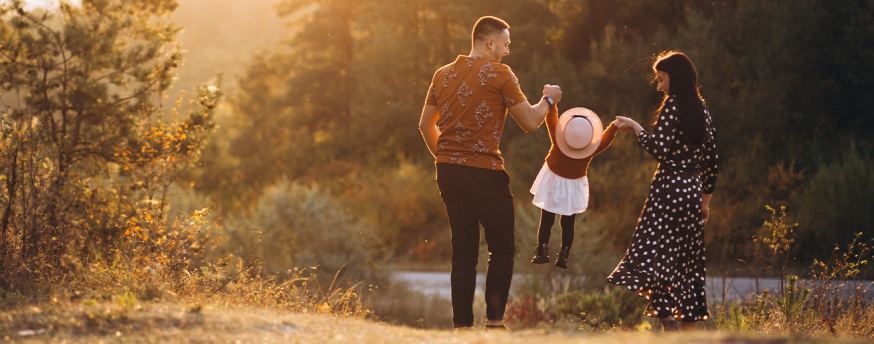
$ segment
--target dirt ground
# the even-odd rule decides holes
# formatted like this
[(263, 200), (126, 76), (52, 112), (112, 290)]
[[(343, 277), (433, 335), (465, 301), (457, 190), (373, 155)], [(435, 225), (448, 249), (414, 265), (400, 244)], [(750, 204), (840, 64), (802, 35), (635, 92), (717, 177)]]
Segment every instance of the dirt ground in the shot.
[(460, 333), (442, 330), (421, 330), (362, 319), (321, 314), (289, 313), (272, 309), (156, 303), (152, 304), (120, 305), (116, 303), (96, 304), (69, 303), (44, 306), (26, 306), (0, 312), (0, 343), (42, 342), (63, 343), (339, 343), (497, 343), (505, 344), (522, 343), (546, 343), (555, 344), (584, 342), (597, 344), (644, 343), (765, 343), (769, 344), (796, 343), (872, 343), (861, 339), (825, 337), (821, 338), (801, 338), (782, 336), (759, 336), (708, 331), (674, 334), (647, 332), (567, 332), (535, 330), (530, 331), (502, 332), (478, 330)]

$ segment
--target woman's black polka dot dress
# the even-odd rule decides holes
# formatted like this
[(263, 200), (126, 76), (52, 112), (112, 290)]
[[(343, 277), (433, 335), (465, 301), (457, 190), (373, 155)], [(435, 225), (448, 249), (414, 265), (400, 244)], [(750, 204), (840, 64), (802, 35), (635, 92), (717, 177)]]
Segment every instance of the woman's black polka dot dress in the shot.
[(653, 134), (639, 133), (638, 144), (659, 161), (660, 165), (654, 176), (647, 200), (625, 257), (607, 279), (611, 283), (628, 288), (649, 301), (645, 314), (649, 316), (663, 318), (673, 315), (678, 320), (689, 322), (709, 319), (706, 301), (706, 277), (703, 220), (701, 211), (702, 193), (709, 194), (713, 192), (718, 172), (718, 159), (716, 147), (716, 134), (712, 127), (709, 113), (705, 110), (708, 135), (705, 143), (696, 147), (685, 141), (678, 131), (677, 102), (674, 95), (666, 100), (656, 123)]

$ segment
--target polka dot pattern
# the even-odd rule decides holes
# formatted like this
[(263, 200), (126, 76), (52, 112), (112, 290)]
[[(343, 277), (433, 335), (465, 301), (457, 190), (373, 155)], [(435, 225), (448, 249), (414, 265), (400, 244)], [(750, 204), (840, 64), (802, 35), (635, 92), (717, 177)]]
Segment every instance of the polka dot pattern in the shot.
[(645, 312), (647, 316), (663, 318), (671, 316), (681, 321), (701, 321), (709, 318), (706, 301), (706, 276), (703, 222), (701, 210), (702, 194), (712, 193), (718, 172), (715, 132), (712, 128), (709, 113), (705, 112), (710, 136), (706, 143), (696, 147), (686, 141), (677, 131), (676, 100), (672, 97), (667, 99), (652, 134), (640, 133), (638, 140), (639, 145), (657, 159), (660, 165), (653, 178), (648, 196), (634, 233), (631, 244), (625, 257), (607, 279), (611, 283), (626, 287), (649, 301)]

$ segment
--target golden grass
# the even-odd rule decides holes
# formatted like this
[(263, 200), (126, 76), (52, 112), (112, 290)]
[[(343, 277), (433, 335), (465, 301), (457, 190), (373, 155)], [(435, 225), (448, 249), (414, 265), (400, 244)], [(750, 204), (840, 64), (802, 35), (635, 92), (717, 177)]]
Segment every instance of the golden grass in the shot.
[(96, 302), (92, 300), (54, 300), (33, 306), (24, 306), (0, 312), (0, 341), (13, 342), (35, 342), (98, 343), (102, 342), (221, 343), (469, 343), (549, 343), (554, 344), (587, 342), (611, 344), (632, 343), (864, 343), (861, 339), (832, 337), (801, 337), (767, 336), (709, 331), (684, 333), (562, 331), (532, 330), (507, 333), (480, 330), (460, 333), (444, 330), (422, 330), (382, 323), (355, 317), (287, 311), (275, 308), (216, 304), (194, 305), (183, 302), (139, 302), (132, 300), (119, 299), (112, 301)]

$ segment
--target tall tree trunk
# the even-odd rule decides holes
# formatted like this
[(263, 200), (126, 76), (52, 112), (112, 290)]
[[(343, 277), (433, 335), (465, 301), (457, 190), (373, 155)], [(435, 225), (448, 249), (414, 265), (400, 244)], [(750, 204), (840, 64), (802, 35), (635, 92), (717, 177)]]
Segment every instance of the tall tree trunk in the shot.
[(8, 245), (11, 240), (7, 239), (7, 231), (11, 215), (13, 210), (12, 207), (16, 199), (17, 173), (17, 158), (19, 150), (17, 148), (12, 152), (12, 162), (10, 167), (9, 176), (6, 183), (8, 199), (0, 225), (0, 261), (2, 261), (2, 265), (3, 271), (9, 271), (7, 255), (8, 253)]
[(26, 243), (27, 250), (26, 258), (31, 257), (40, 251), (40, 243), (43, 235), (47, 234), (46, 228), (56, 233), (60, 229), (61, 223), (61, 218), (59, 214), (61, 206), (61, 199), (66, 182), (66, 175), (68, 167), (68, 155), (62, 149), (58, 156), (57, 175), (52, 183), (48, 203), (44, 211), (47, 218), (47, 225), (40, 228), (34, 228), (30, 234)]

